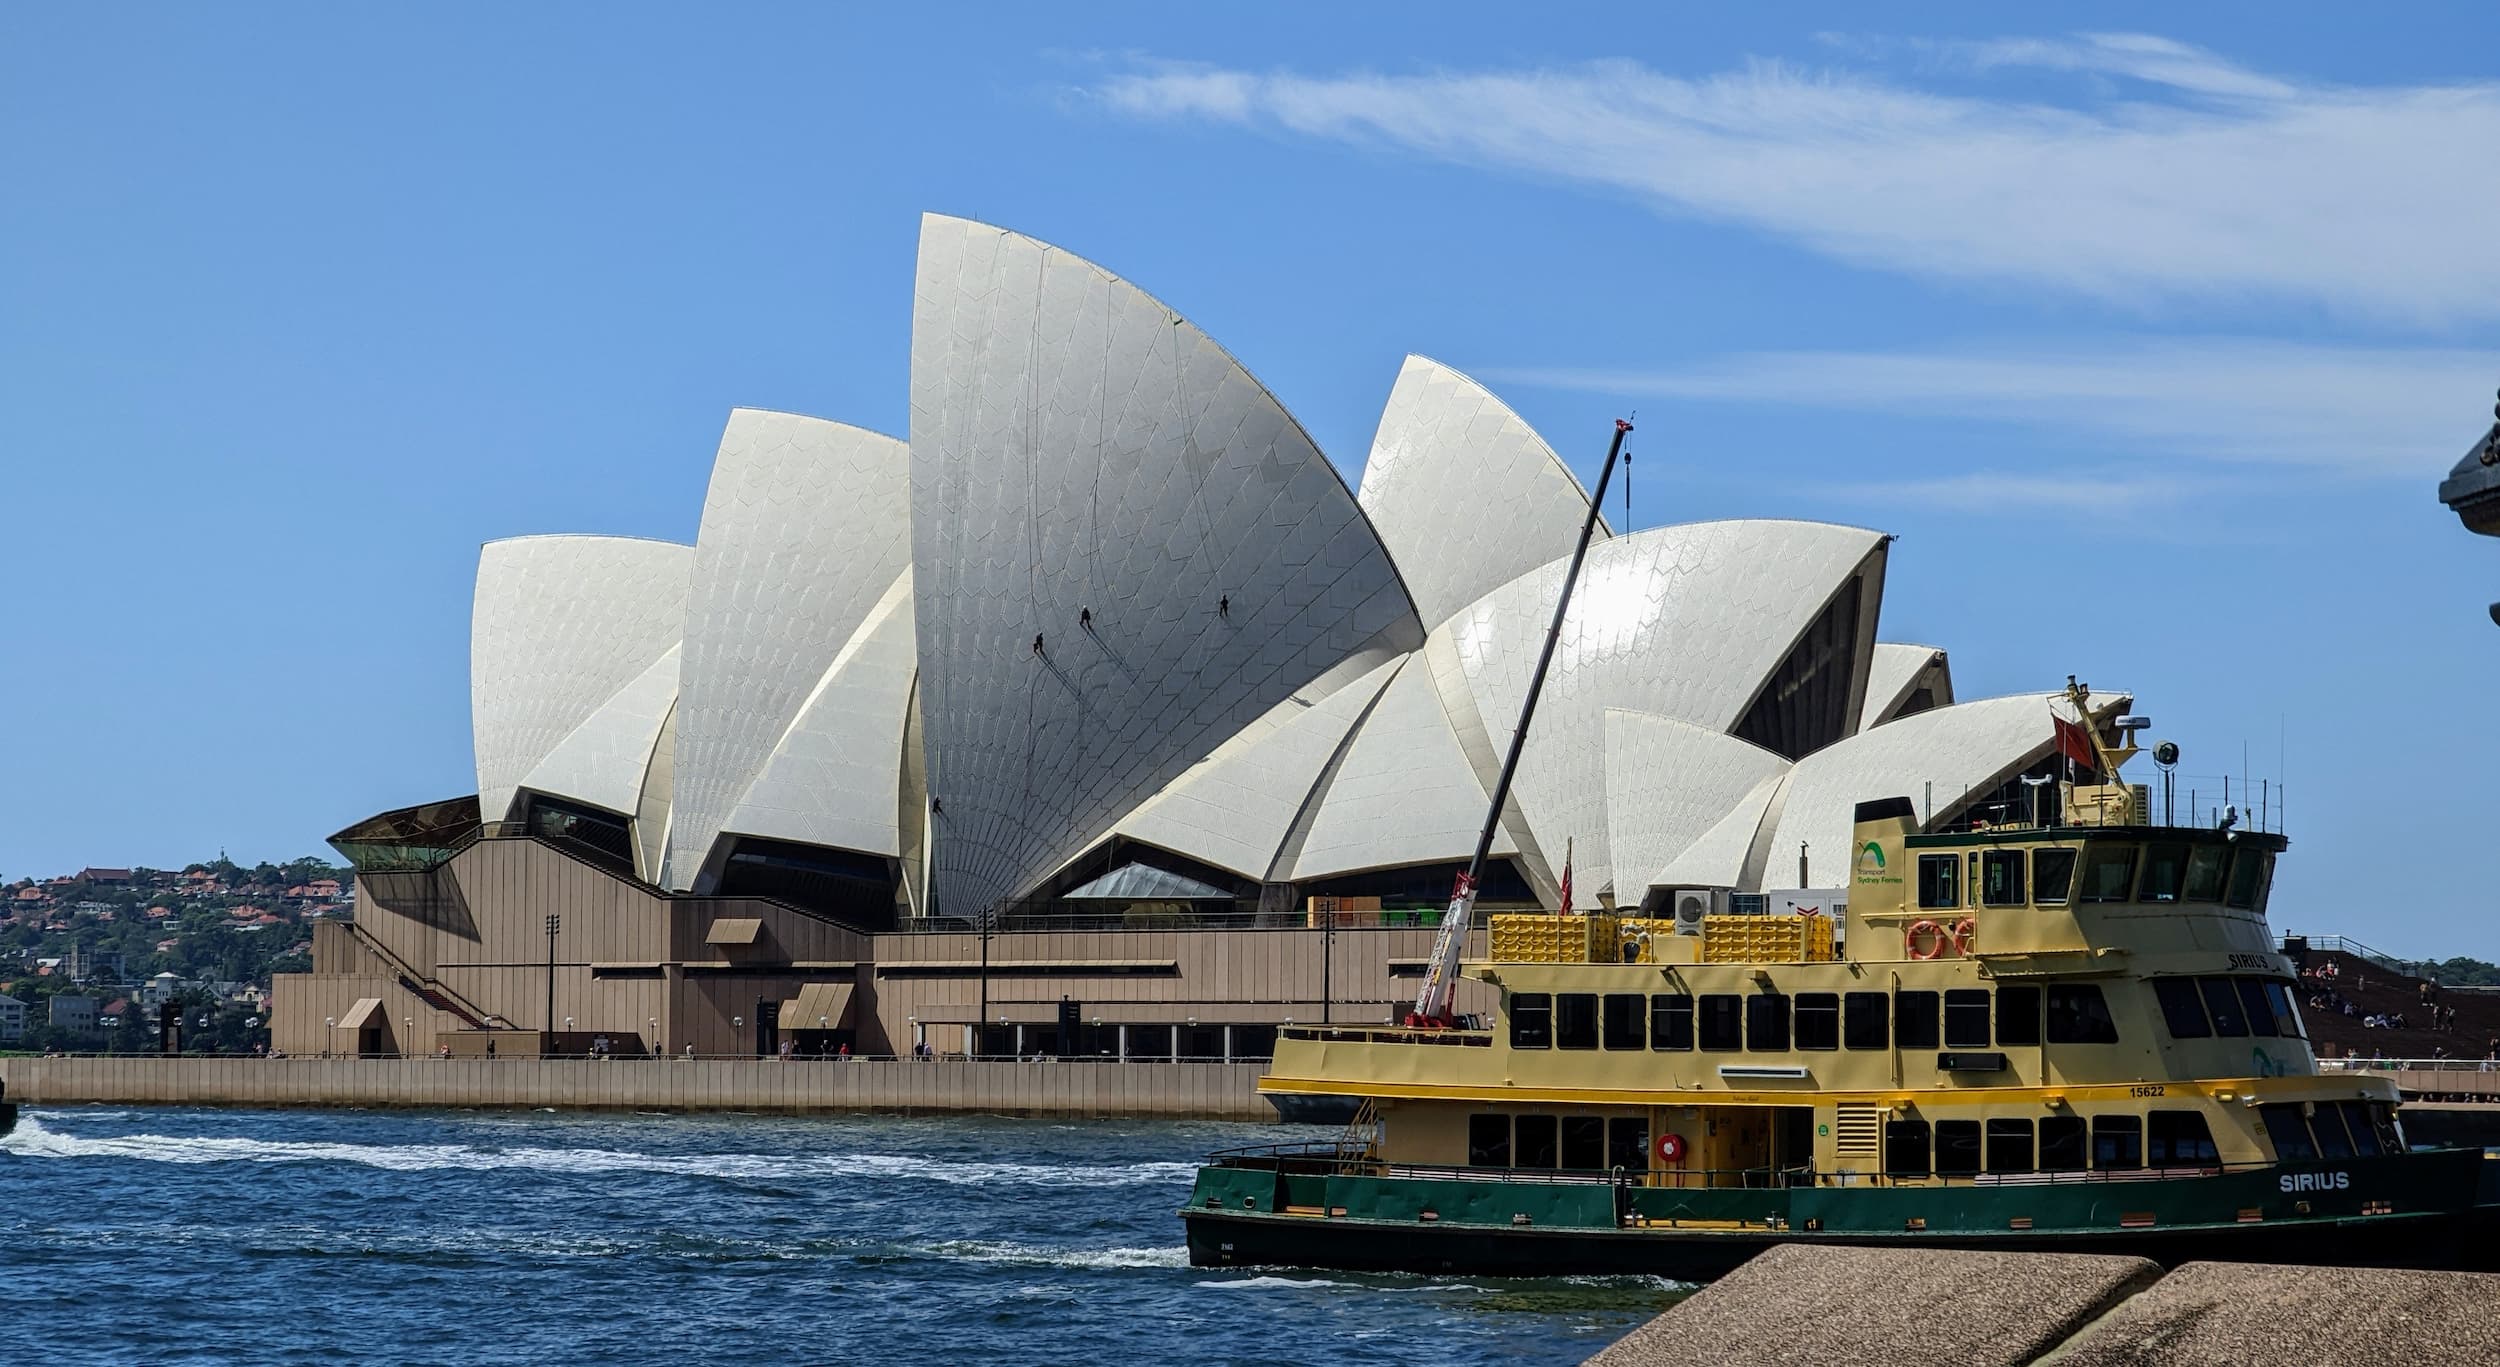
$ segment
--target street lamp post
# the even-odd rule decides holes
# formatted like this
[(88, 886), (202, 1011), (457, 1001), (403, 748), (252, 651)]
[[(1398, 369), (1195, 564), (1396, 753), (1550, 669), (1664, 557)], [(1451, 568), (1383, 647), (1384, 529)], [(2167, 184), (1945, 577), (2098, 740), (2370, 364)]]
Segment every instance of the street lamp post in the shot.
[(561, 923), (560, 913), (547, 913), (544, 923), (548, 939), (546, 1015), (546, 1030), (550, 1038), (547, 1052), (553, 1048), (556, 945)]

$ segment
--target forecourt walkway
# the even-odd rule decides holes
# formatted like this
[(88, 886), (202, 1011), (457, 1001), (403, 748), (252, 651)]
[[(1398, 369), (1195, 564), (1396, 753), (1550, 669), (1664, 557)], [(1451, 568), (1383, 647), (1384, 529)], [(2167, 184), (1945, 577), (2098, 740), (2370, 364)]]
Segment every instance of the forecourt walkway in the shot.
[(2168, 1274), (2147, 1260), (2099, 1255), (1782, 1247), (1764, 1253), (1589, 1360), (1589, 1367), (1769, 1367), (1773, 1364), (1880, 1363), (1887, 1367), (2281, 1367), (2409, 1367), (2500, 1363), (2500, 1275), (2191, 1262)]

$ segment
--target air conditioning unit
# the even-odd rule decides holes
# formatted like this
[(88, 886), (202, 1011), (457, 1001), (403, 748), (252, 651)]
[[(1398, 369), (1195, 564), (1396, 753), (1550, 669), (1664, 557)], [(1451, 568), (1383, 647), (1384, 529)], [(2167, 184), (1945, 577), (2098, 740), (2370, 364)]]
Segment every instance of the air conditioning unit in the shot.
[(1726, 913), (1727, 892), (1719, 889), (1678, 889), (1670, 895), (1669, 904), (1672, 909), (1675, 934), (1697, 936), (1702, 933), (1704, 917)]

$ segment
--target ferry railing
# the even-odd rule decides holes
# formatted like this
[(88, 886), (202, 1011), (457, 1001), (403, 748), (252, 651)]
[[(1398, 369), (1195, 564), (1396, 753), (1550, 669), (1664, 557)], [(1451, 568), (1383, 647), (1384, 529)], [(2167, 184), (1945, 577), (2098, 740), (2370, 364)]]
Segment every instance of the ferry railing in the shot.
[(1492, 1032), (1455, 1029), (1431, 1030), (1385, 1027), (1287, 1026), (1278, 1028), (1279, 1038), (1301, 1040), (1436, 1045), (1452, 1047), (1490, 1047), (1493, 1041)]

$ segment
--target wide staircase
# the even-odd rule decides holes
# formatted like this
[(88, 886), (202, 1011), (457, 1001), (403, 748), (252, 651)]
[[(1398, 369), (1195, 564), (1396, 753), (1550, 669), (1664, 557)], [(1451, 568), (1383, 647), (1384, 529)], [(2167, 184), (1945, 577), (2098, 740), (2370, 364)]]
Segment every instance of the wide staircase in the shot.
[[(2368, 1058), (2379, 1053), (2390, 1059), (2482, 1059), (2500, 1044), (2500, 992), (2432, 986), (2427, 1000), (2423, 991), (2429, 980), (2405, 969), (2397, 960), (2349, 940), (2312, 937), (2307, 954), (2292, 954), (2301, 972), (2299, 987), (2303, 1018), (2317, 1054)], [(2435, 1028), (2434, 1007), (2456, 1009), (2454, 1028)], [(2370, 1016), (2402, 1017), (2402, 1028), (2373, 1028), (2364, 1023)], [(2342, 1012), (2345, 1001), (2352, 1005), (2352, 1015)], [(2331, 964), (2332, 976), (2321, 976)]]

